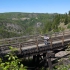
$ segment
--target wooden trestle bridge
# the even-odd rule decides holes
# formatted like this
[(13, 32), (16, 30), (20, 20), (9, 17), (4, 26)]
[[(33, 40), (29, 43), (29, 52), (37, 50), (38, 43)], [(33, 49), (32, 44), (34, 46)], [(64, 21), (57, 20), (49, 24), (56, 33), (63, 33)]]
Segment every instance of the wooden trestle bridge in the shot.
[(46, 69), (46, 64), (48, 61), (49, 69), (52, 70), (52, 65), (51, 58), (55, 57), (55, 53), (58, 51), (62, 51), (60, 50), (67, 48), (67, 46), (70, 42), (70, 31), (64, 31), (62, 32), (57, 32), (50, 34), (48, 34), (49, 38), (50, 36), (49, 43), (47, 46), (44, 44), (44, 40), (43, 39), (40, 35), (34, 36), (26, 36), (18, 37), (10, 38), (0, 39), (0, 55), (5, 54), (9, 52), (10, 52), (9, 47), (10, 46), (18, 48), (17, 49), (17, 55), (21, 57), (26, 57), (33, 56), (33, 61), (38, 63), (37, 64), (37, 65), (40, 64), (41, 60), (40, 62), (41, 59), (44, 60), (45, 64), (44, 63)]

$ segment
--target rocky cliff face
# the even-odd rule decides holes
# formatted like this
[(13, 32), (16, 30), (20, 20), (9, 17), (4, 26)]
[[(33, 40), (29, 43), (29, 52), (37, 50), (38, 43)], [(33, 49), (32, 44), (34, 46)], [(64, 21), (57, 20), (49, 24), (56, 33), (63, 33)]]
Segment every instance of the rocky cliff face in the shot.
[(19, 30), (21, 30), (21, 26), (20, 26), (16, 24), (15, 24), (11, 23), (13, 24), (7, 23), (6, 26), (8, 28)]

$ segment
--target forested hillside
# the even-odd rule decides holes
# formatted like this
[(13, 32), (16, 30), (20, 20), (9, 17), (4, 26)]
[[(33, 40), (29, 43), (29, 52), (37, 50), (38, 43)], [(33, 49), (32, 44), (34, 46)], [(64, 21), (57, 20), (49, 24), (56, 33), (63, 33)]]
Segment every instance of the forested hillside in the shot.
[(64, 25), (67, 25), (67, 28), (70, 28), (70, 22), (69, 24), (70, 20), (70, 12), (67, 14), (68, 13), (64, 14), (59, 14), (55, 13), (51, 14), (45, 13), (25, 13), (15, 12), (12, 12), (8, 13), (0, 13), (0, 38), (6, 38), (18, 36), (28, 35), (41, 34), (48, 33), (46, 32), (53, 31), (57, 31), (64, 30), (64, 27), (58, 26), (61, 24), (59, 23), (64, 23)]

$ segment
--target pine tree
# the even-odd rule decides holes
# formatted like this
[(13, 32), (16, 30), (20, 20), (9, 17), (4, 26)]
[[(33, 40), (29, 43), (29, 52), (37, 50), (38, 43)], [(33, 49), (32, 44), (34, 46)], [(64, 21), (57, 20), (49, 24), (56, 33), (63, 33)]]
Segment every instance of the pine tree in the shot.
[(66, 13), (65, 17), (65, 21), (64, 22), (66, 26), (68, 23), (68, 15)]
[(70, 16), (70, 11), (68, 13)]

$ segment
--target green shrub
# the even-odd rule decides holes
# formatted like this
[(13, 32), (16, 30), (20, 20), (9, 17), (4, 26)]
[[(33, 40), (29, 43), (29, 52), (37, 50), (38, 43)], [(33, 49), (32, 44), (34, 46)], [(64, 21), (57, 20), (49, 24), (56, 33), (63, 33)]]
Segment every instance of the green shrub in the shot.
[(27, 70), (25, 66), (24, 65), (20, 63), (20, 61), (16, 55), (15, 57), (14, 51), (12, 47), (10, 47), (11, 51), (10, 53), (5, 56), (6, 58), (7, 56), (8, 60), (9, 61), (3, 62), (1, 58), (0, 59), (0, 70)]

